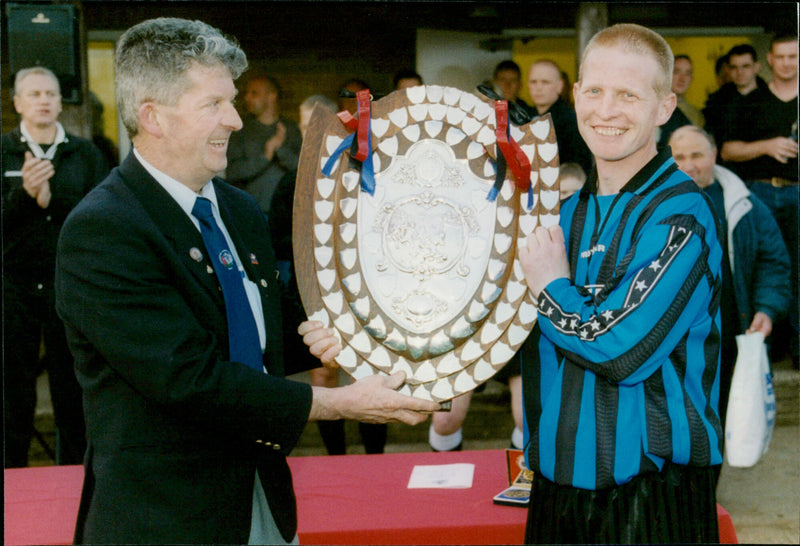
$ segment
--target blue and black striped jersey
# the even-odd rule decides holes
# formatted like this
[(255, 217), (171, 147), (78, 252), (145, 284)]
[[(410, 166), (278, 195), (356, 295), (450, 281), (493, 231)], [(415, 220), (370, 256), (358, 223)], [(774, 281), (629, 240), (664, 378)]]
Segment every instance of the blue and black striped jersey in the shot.
[(572, 278), (552, 281), (540, 295), (538, 324), (521, 353), (528, 467), (557, 483), (585, 489), (599, 489), (628, 482), (638, 474), (660, 470), (665, 460), (686, 465), (705, 466), (722, 463), (722, 433), (718, 415), (721, 263), (722, 255), (717, 223), (709, 202), (695, 184), (677, 168), (667, 148), (643, 168), (616, 196), (597, 196), (595, 180), (590, 179), (583, 190), (562, 204), (561, 216)]

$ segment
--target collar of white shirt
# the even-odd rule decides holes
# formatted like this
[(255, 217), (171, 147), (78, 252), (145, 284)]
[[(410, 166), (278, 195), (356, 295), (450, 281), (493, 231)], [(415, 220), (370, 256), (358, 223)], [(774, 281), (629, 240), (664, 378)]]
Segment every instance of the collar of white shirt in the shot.
[(192, 210), (198, 195), (208, 199), (213, 204), (212, 208), (216, 220), (220, 224), (220, 219), (218, 213), (218, 205), (214, 187), (210, 180), (204, 185), (199, 193), (193, 192), (189, 187), (159, 170), (144, 159), (135, 147), (132, 152), (145, 169), (169, 194), (192, 220), (199, 230), (199, 222), (192, 215)]

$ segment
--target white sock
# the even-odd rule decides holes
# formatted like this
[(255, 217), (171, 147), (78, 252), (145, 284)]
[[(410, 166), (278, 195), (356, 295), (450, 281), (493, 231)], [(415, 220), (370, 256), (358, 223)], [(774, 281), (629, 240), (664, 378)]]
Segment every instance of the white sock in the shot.
[(515, 449), (524, 449), (524, 438), (523, 431), (520, 429), (515, 427), (512, 433), (511, 438), (511, 442)]
[(462, 429), (460, 428), (454, 433), (447, 435), (439, 435), (434, 429), (433, 423), (431, 424), (429, 430), (429, 443), (431, 447), (437, 451), (450, 451), (456, 448), (462, 441), (463, 436), (462, 433)]

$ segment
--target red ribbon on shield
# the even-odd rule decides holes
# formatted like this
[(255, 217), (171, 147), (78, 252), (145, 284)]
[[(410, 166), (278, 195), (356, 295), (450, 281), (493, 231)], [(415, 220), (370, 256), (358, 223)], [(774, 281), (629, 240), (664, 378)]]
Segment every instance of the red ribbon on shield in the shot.
[(496, 138), (498, 146), (513, 174), (516, 182), (517, 187), (524, 191), (528, 190), (530, 186), (531, 165), (529, 160), (516, 141), (510, 136), (508, 114), (508, 102), (504, 100), (499, 100), (494, 103), (496, 118)]

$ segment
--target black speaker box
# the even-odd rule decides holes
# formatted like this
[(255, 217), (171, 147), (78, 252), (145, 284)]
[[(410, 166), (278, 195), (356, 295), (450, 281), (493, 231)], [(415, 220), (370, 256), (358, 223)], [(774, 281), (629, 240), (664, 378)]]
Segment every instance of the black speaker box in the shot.
[(78, 25), (74, 6), (59, 4), (24, 4), (8, 3), (6, 7), (10, 71), (15, 74), (20, 70), (34, 66), (42, 66), (48, 68), (55, 73), (59, 80), (63, 102), (77, 104), (82, 102), (82, 90), (80, 72), (80, 55)]

